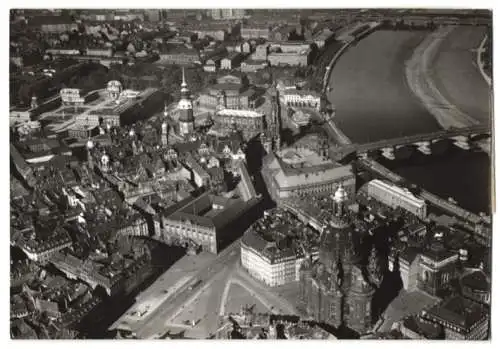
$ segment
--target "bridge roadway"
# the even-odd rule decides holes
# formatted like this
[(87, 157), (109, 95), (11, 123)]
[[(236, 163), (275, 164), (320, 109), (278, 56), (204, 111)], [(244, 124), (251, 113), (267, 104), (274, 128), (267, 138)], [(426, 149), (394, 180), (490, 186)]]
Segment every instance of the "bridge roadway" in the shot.
[(388, 147), (393, 147), (399, 145), (406, 145), (421, 142), (442, 139), (450, 138), (458, 136), (466, 136), (476, 134), (491, 134), (491, 129), (486, 125), (477, 125), (465, 128), (444, 130), (425, 134), (420, 134), (385, 140), (382, 140), (370, 143), (360, 144), (349, 144), (332, 148), (332, 152), (335, 154), (342, 154), (342, 156), (355, 152), (367, 152), (372, 150), (376, 150)]
[[(156, 334), (163, 331), (166, 326), (164, 321), (173, 316), (180, 306), (181, 306), (201, 288), (210, 283), (214, 277), (220, 273), (228, 266), (236, 262), (239, 257), (238, 250), (240, 246), (240, 239), (238, 239), (221, 252), (214, 261), (205, 266), (195, 274), (181, 287), (167, 299), (165, 303), (156, 308), (152, 313), (148, 314), (146, 319), (140, 323), (130, 324), (132, 332), (135, 332), (137, 338), (145, 339), (152, 338)], [(201, 280), (201, 284), (193, 289), (189, 288), (196, 279)]]
[[(454, 215), (474, 225), (482, 221), (481, 217), (462, 208), (423, 189), (419, 192), (418, 196), (444, 211)], [(377, 162), (371, 159), (358, 160), (358, 164), (365, 169), (373, 172), (399, 185), (408, 185), (407, 181), (402, 177), (394, 173)]]

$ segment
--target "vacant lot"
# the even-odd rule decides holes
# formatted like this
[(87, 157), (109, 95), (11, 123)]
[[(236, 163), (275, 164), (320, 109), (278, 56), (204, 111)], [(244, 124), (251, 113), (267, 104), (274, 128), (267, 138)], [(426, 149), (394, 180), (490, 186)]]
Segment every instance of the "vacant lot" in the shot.
[(397, 137), (419, 133), (431, 132), (441, 129), (433, 117), (427, 111), (407, 86), (405, 75), (405, 63), (411, 56), (414, 50), (429, 32), (423, 31), (415, 32), (403, 31), (379, 30), (373, 33), (350, 48), (342, 55), (332, 71), (330, 86), (334, 89), (329, 93), (329, 98), (336, 108), (336, 123), (353, 142), (365, 142)]

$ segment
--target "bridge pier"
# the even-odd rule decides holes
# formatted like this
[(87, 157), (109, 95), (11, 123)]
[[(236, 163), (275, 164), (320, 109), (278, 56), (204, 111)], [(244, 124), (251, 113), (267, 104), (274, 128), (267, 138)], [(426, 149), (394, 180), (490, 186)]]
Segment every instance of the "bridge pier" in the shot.
[(418, 142), (414, 144), (418, 147), (417, 149), (422, 153), (426, 155), (431, 155), (432, 153), (431, 146), (431, 142), (429, 141), (425, 141), (421, 142)]
[(459, 136), (461, 135), (450, 138), (454, 140), (454, 145), (455, 145), (460, 148), (466, 150), (470, 150), (471, 146), (470, 148), (469, 138), (465, 136)]
[(394, 152), (394, 148), (392, 147), (386, 147), (381, 149), (382, 151), (382, 155), (386, 158), (390, 160), (394, 160), (395, 158)]

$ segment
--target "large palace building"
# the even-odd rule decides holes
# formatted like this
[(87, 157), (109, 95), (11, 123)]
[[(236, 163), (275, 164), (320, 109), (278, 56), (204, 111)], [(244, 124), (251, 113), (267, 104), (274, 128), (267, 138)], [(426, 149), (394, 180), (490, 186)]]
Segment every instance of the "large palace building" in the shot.
[(255, 109), (259, 94), (253, 87), (249, 85), (248, 78), (243, 74), (240, 76), (232, 75), (228, 75), (218, 78), (217, 83), (208, 87), (200, 93), (199, 102), (199, 106), (204, 108), (213, 109), (221, 105), (229, 109)]
[(355, 176), (351, 165), (342, 165), (334, 162), (327, 158), (325, 154), (325, 147), (321, 145), (322, 141), (307, 145), (303, 142), (293, 147), (284, 148), (277, 152), (268, 154), (263, 160), (262, 173), (265, 182), (272, 198), (277, 202), (292, 196), (299, 196), (309, 194), (323, 194), (327, 195), (333, 193), (338, 184), (342, 183), (345, 189), (350, 193), (354, 193), (355, 189)]
[(369, 249), (366, 245), (364, 232), (356, 229), (354, 223), (346, 209), (347, 193), (340, 185), (334, 196), (334, 216), (328, 228), (322, 234), (320, 241), (319, 259), (315, 262), (309, 255), (301, 266), (300, 275), (300, 287), (299, 304), (315, 321), (323, 322), (336, 327), (344, 325), (361, 334), (368, 332), (379, 316), (378, 307), (374, 304), (374, 299), (381, 284), (384, 272), (384, 266), (383, 261), (375, 246), (371, 247), (371, 253), (366, 253)]

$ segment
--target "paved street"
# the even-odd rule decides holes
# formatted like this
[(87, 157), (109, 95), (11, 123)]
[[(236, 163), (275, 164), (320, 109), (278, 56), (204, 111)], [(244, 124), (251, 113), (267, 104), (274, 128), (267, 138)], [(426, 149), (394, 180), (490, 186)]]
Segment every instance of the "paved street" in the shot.
[[(235, 263), (239, 258), (239, 240), (237, 240), (218, 255), (214, 261), (203, 268), (181, 287), (164, 303), (155, 310), (143, 321), (131, 325), (132, 332), (135, 332), (138, 338), (150, 338), (163, 331), (163, 322), (158, 319), (168, 319), (194, 294), (211, 282), (219, 272), (220, 272), (228, 265)], [(197, 279), (203, 281), (197, 288), (190, 290), (189, 287)]]

